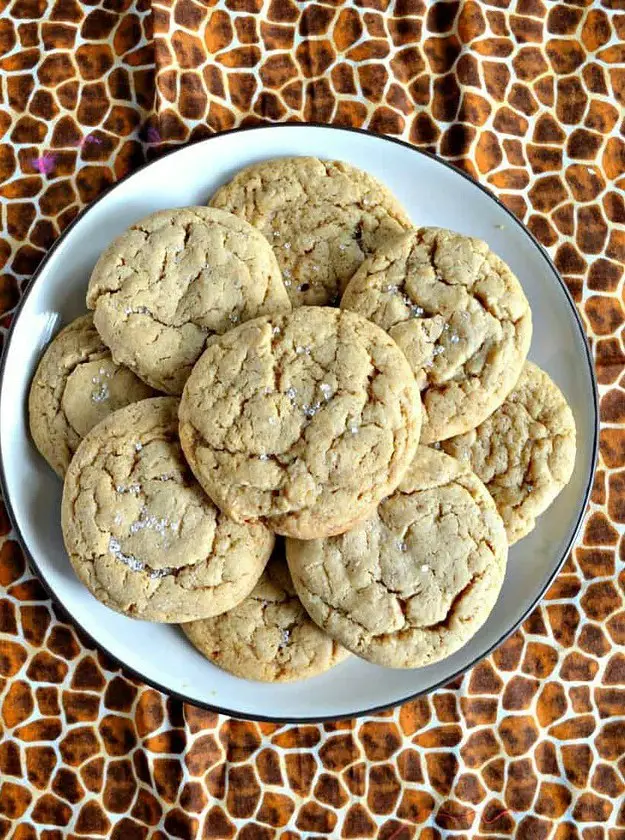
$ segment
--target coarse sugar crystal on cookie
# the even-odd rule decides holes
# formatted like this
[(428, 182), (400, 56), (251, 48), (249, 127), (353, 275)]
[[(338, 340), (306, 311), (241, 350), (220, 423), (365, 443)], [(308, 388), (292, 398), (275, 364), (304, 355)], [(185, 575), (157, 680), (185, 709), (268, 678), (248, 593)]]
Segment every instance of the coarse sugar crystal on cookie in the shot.
[(83, 437), (108, 414), (131, 403), (153, 396), (155, 392), (126, 367), (115, 363), (95, 328), (91, 314), (79, 317), (63, 329), (50, 343), (39, 363), (30, 388), (28, 409), (31, 435), (39, 451), (59, 476), (63, 477), (74, 453)]
[(500, 405), (516, 383), (529, 349), (532, 331), (530, 307), (519, 282), (509, 268), (483, 241), (445, 229), (422, 228), (397, 238), (380, 249), (360, 267), (350, 282), (341, 301), (342, 308), (357, 312), (385, 329), (405, 353), (416, 376), (424, 406), (424, 416), (421, 443), (431, 443), (464, 433), (477, 426)]
[(371, 175), (346, 163), (307, 157), (287, 157), (265, 161), (244, 169), (213, 196), (210, 203), (245, 219), (261, 231), (271, 244), (280, 265), (293, 305), (325, 305), (337, 303), (346, 284), (364, 258), (389, 240), (412, 226), (409, 217), (389, 189)]
[(274, 535), (260, 523), (238, 524), (219, 511), (205, 495), (184, 460), (177, 434), (178, 400), (169, 396), (140, 401), (112, 414), (88, 434), (78, 448), (66, 475), (62, 504), (62, 528), (66, 548), (77, 576), (102, 603), (129, 616), (153, 621), (177, 623), (224, 613), (244, 599), (255, 586), (273, 549)]
[(419, 447), (416, 457), (396, 491), (381, 502), (374, 515), (343, 535), (304, 542), (290, 539), (286, 543), (287, 559), (296, 591), (312, 619), (331, 636), (354, 653), (376, 664), (399, 668), (421, 667), (449, 656), (465, 644), (484, 623), (496, 601), (503, 582), (507, 558), (507, 545), (504, 525), (486, 488), (467, 466), (434, 449)]
[(180, 434), (183, 450), (197, 478), (215, 503), (238, 522), (260, 519), (277, 533), (309, 539), (344, 531), (372, 511), (379, 501), (397, 486), (417, 447), (422, 412), (416, 383), (404, 355), (385, 332), (359, 315), (326, 307), (300, 307), (289, 314), (255, 319), (211, 341), (187, 382), (180, 405)]
[(237, 324), (260, 315), (290, 310), (291, 306), (276, 259), (268, 243), (258, 231), (242, 219), (218, 209), (203, 207), (187, 207), (156, 212), (131, 226), (103, 252), (91, 274), (86, 302), (94, 312), (95, 325), (116, 360), (125, 364), (150, 385), (169, 394), (179, 395), (194, 363), (201, 354), (210, 335), (223, 333)]
[(574, 418), (563, 394), (546, 373), (533, 363), (527, 361), (514, 389), (500, 407), (478, 427), (470, 432), (443, 442), (444, 450), (470, 467), (486, 485), (504, 521), (509, 543), (514, 543), (533, 530), (537, 516), (544, 512), (570, 480), (574, 468), (576, 452), (576, 431)]
[(305, 679), (325, 672), (348, 657), (347, 651), (322, 631), (309, 617), (295, 592), (282, 551), (276, 551), (250, 595), (234, 608), (216, 617), (185, 623), (181, 628), (196, 648), (214, 664), (239, 677), (266, 682), (287, 682)]

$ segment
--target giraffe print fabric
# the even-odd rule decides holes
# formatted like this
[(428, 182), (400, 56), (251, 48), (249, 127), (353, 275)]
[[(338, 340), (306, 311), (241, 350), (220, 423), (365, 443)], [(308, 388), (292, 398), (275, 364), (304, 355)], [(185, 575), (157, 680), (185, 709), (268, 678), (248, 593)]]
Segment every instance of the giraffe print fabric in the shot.
[(120, 670), (76, 631), (30, 571), (0, 506), (0, 840), (56, 840), (110, 837), (114, 840), (380, 838), (384, 840), (517, 837), (521, 840), (625, 840), (625, 349), (623, 344), (625, 243), (625, 0), (308, 0), (1, 0), (0, 15), (0, 331), (3, 342), (15, 307), (47, 249), (78, 212), (113, 182), (169, 149), (239, 126), (290, 120), (353, 126), (398, 137), (454, 163), (490, 189), (522, 220), (550, 253), (575, 299), (591, 341), (599, 383), (602, 427), (598, 473), (578, 544), (540, 606), (492, 656), (442, 690), (397, 708), (357, 720), (301, 726), (236, 721), (168, 698)]

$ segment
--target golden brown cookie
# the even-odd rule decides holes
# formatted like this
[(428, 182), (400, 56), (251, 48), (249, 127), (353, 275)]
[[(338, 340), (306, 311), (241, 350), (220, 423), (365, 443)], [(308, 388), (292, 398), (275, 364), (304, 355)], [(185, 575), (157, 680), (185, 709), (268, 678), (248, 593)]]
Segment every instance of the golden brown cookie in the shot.
[(517, 279), (503, 261), (490, 250), (485, 242), (444, 229), (424, 228), (399, 237), (379, 250), (363, 264), (350, 282), (341, 301), (342, 308), (357, 312), (385, 329), (403, 350), (417, 379), (424, 405), (424, 420), (421, 443), (430, 443), (448, 438), (476, 427), (501, 404), (518, 379), (530, 345), (532, 328), (529, 304)]
[(504, 521), (509, 543), (514, 543), (535, 528), (536, 517), (546, 510), (570, 479), (574, 468), (576, 451), (576, 431), (573, 415), (562, 393), (546, 373), (533, 363), (526, 362), (516, 386), (499, 408), (477, 428), (442, 444), (445, 451), (468, 465), (486, 485)]
[(66, 474), (62, 504), (62, 530), (68, 554), (78, 577), (103, 604), (132, 617), (175, 623), (211, 616), (231, 609), (248, 595), (261, 575), (273, 548), (274, 536), (260, 523), (238, 524), (219, 511), (203, 493), (184, 460), (177, 435), (178, 399), (162, 397), (138, 402), (112, 414), (90, 432), (80, 444)]
[(375, 515), (345, 534), (323, 540), (287, 540), (287, 557), (295, 588), (309, 614), (319, 626), (348, 649), (373, 663), (398, 668), (414, 668), (445, 658), (463, 646), (484, 623), (494, 605), (503, 582), (507, 557), (507, 546), (504, 525), (486, 488), (468, 467), (442, 453), (420, 446), (417, 455), (397, 490), (380, 504)]
[(306, 157), (272, 159), (244, 169), (214, 195), (210, 203), (245, 219), (261, 231), (273, 247), (283, 274), (293, 305), (324, 305), (336, 303), (347, 282), (366, 256), (412, 225), (409, 218), (399, 203), (385, 186), (369, 174), (345, 163)]
[(180, 406), (180, 433), (183, 450), (197, 478), (214, 502), (238, 522), (260, 519), (277, 533), (309, 539), (344, 531), (376, 508), (377, 503), (397, 486), (417, 447), (421, 415), (418, 391), (405, 356), (383, 330), (354, 313), (319, 307), (301, 307), (286, 315), (258, 318), (212, 340), (187, 381)]
[(282, 551), (278, 557), (275, 553), (249, 597), (223, 615), (182, 624), (182, 629), (193, 644), (206, 658), (226, 671), (245, 679), (269, 682), (285, 682), (306, 679), (326, 671), (345, 659), (348, 652), (323, 632), (308, 616), (295, 592)]
[(41, 454), (60, 477), (64, 476), (70, 461), (82, 438), (99, 422), (110, 413), (131, 403), (153, 396), (155, 392), (127, 368), (114, 362), (108, 349), (103, 343), (93, 324), (93, 317), (89, 314), (78, 318), (62, 330), (50, 343), (39, 364), (32, 382), (29, 397), (29, 421), (32, 438)]
[(208, 337), (225, 332), (234, 325), (260, 315), (290, 310), (291, 306), (273, 252), (262, 235), (243, 220), (221, 210), (204, 207), (189, 207), (156, 212), (133, 225), (105, 250), (95, 266), (88, 287), (87, 304), (94, 312), (95, 325), (116, 361), (125, 364), (155, 388), (170, 394), (180, 394), (193, 365), (202, 352)]

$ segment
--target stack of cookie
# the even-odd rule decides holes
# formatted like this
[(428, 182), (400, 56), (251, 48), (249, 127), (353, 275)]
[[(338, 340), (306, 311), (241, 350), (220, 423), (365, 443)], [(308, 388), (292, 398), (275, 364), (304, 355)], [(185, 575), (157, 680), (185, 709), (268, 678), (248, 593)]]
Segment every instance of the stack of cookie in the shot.
[(160, 211), (133, 225), (104, 251), (89, 280), (87, 305), (94, 313), (77, 319), (56, 337), (41, 360), (32, 385), (29, 406), (32, 436), (39, 450), (64, 481), (61, 520), (66, 548), (77, 575), (102, 603), (131, 617), (181, 624), (188, 638), (210, 660), (237, 675), (268, 681), (301, 679), (329, 669), (350, 652), (386, 667), (418, 667), (450, 655), (477, 631), (493, 608), (504, 579), (509, 544), (526, 534), (571, 476), (575, 455), (575, 425), (564, 397), (545, 373), (526, 360), (531, 338), (531, 313), (519, 283), (506, 265), (481, 241), (443, 229), (415, 228), (390, 192), (372, 177), (343, 163), (296, 158), (267, 162), (242, 171), (213, 197), (209, 206)]

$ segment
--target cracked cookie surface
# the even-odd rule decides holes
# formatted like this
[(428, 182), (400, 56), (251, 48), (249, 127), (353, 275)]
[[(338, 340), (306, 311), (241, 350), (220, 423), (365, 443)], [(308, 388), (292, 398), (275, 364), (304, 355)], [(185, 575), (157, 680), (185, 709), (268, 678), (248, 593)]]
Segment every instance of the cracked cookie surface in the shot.
[(115, 363), (95, 328), (91, 314), (76, 319), (61, 331), (49, 344), (37, 368), (29, 393), (29, 420), (31, 435), (39, 451), (59, 476), (64, 476), (73, 455), (83, 437), (98, 423), (112, 412), (129, 404), (154, 395), (154, 391), (126, 367)]
[(279, 262), (293, 305), (326, 305), (337, 302), (346, 284), (366, 256), (395, 236), (412, 227), (410, 220), (400, 204), (383, 184), (367, 173), (345, 163), (308, 157), (269, 160), (242, 170), (213, 196), (209, 204), (227, 210), (245, 219), (261, 231), (271, 244)]
[(248, 595), (261, 575), (274, 545), (274, 535), (260, 523), (237, 524), (220, 512), (204, 494), (184, 460), (177, 435), (178, 399), (162, 396), (136, 403), (110, 415), (82, 441), (67, 472), (62, 501), (62, 528), (66, 548), (77, 576), (103, 604), (132, 617), (156, 621), (177, 623), (218, 614), (235, 606)]
[(319, 628), (309, 617), (295, 592), (282, 550), (276, 549), (262, 576), (248, 597), (233, 609), (219, 616), (184, 624), (181, 628), (196, 648), (214, 664), (239, 677), (266, 682), (284, 682), (305, 679), (327, 671), (347, 657), (348, 652)]
[(378, 327), (358, 315), (326, 307), (300, 307), (289, 314), (255, 319), (211, 341), (187, 381), (180, 405), (180, 435), (184, 452), (196, 476), (215, 503), (237, 521), (260, 519), (277, 533), (308, 539), (343, 532), (372, 511), (379, 501), (397, 486), (417, 447), (421, 417), (419, 394), (408, 363), (396, 344)]
[(341, 301), (341, 307), (357, 312), (385, 329), (405, 353), (417, 379), (424, 406), (424, 416), (421, 443), (430, 443), (461, 434), (477, 426), (501, 404), (518, 379), (530, 345), (532, 328), (529, 304), (517, 279), (503, 261), (490, 250), (485, 242), (444, 229), (422, 228), (397, 238), (379, 250), (360, 267), (349, 284)]
[(194, 363), (203, 351), (206, 341), (211, 335), (224, 333), (234, 325), (263, 314), (290, 310), (291, 305), (272, 249), (262, 235), (245, 221), (221, 210), (204, 207), (190, 207), (156, 212), (134, 224), (103, 252), (91, 275), (87, 295), (87, 304), (94, 312), (95, 325), (116, 360), (126, 365), (153, 387), (170, 394), (179, 395)]
[(526, 362), (517, 384), (501, 406), (477, 428), (464, 435), (450, 439), (442, 444), (445, 451), (468, 465), (486, 485), (504, 521), (510, 545), (534, 529), (536, 517), (546, 510), (570, 479), (574, 468), (576, 449), (576, 431), (573, 415), (562, 393), (546, 373), (533, 363)]
[(338, 537), (310, 541), (286, 540), (287, 557), (295, 588), (309, 614), (319, 626), (348, 649), (367, 660), (385, 666), (403, 668), (423, 666), (448, 656), (465, 644), (483, 624), (494, 605), (504, 579), (507, 556), (507, 544), (503, 523), (489, 494), (480, 480), (463, 464), (436, 450), (421, 447), (397, 490), (380, 504), (374, 516)]

